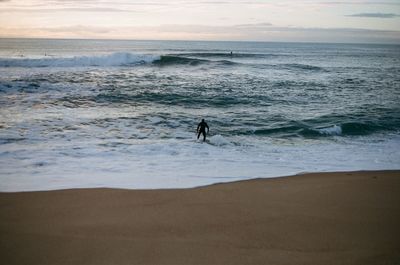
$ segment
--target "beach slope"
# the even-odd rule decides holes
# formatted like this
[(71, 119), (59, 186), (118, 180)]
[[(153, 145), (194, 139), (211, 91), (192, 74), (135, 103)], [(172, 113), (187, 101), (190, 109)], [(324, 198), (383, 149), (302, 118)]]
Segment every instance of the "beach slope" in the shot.
[(0, 264), (86, 264), (186, 264), (314, 264), (400, 264), (400, 171), (373, 171), (368, 172), (316, 173), (282, 178), (250, 180), (190, 189), (172, 190), (82, 189), (36, 192), (0, 193)]

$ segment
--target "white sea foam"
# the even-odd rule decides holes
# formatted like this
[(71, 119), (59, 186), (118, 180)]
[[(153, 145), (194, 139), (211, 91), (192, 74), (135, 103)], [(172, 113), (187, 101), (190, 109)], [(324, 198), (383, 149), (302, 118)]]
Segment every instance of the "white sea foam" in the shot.
[[(254, 142), (252, 146), (246, 145), (226, 145), (222, 146), (205, 144), (200, 141), (194, 141), (194, 135), (192, 139), (143, 140), (143, 142), (134, 139), (114, 142), (104, 146), (99, 138), (72, 142), (53, 142), (41, 145), (16, 142), (3, 145), (3, 154), (0, 163), (0, 191), (48, 190), (70, 188), (109, 187), (137, 189), (178, 188), (184, 188), (237, 180), (263, 177), (264, 178), (289, 175), (305, 172), (360, 170), (398, 169), (400, 164), (400, 139), (398, 135), (390, 139), (373, 141), (362, 138), (349, 140), (343, 139), (339, 142), (306, 144), (299, 142), (283, 143), (267, 141)], [(217, 143), (228, 142), (221, 136), (210, 137)]]
[(318, 130), (321, 134), (332, 135), (341, 135), (342, 133), (342, 128), (340, 126), (334, 125), (335, 126), (324, 128), (318, 129)]
[(0, 67), (69, 67), (79, 67), (98, 66), (102, 67), (109, 66), (123, 66), (136, 65), (140, 64), (149, 63), (159, 58), (159, 56), (140, 54), (121, 52), (109, 54), (108, 55), (88, 56), (62, 57), (47, 57), (49, 56), (38, 58), (0, 58)]
[(229, 141), (222, 136), (220, 135), (214, 135), (216, 136), (212, 136), (209, 140), (211, 144), (218, 146), (222, 146), (232, 144)]

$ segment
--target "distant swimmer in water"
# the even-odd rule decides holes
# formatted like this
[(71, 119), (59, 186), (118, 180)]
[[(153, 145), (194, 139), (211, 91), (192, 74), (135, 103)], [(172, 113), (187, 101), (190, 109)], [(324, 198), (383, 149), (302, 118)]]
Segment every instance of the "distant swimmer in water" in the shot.
[(206, 139), (206, 130), (205, 130), (207, 127), (207, 134), (209, 131), (209, 127), (207, 123), (206, 123), (204, 119), (202, 119), (202, 121), (198, 124), (197, 128), (197, 132), (198, 134), (197, 139), (199, 139), (200, 135), (203, 134), (203, 141), (207, 140)]

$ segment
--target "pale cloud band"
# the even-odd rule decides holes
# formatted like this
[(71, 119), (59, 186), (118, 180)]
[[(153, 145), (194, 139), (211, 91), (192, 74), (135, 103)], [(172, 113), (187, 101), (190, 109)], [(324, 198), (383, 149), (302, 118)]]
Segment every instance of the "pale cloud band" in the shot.
[(400, 43), (400, 18), (400, 1), (347, 0), (337, 1), (307, 0), (187, 0), (114, 0), (0, 0), (0, 37), (77, 38), (126, 39), (157, 39), (202, 40), (279, 41), (336, 42), (377, 42)]
[(353, 17), (370, 18), (393, 18), (400, 17), (400, 15), (392, 13), (357, 13), (359, 14), (346, 15), (349, 17)]
[(167, 25), (135, 27), (120, 27), (116, 28), (108, 27), (99, 27), (78, 25), (66, 27), (50, 27), (22, 29), (12, 28), (0, 28), (3, 37), (19, 37), (22, 35), (28, 37), (82, 38), (87, 39), (91, 38), (108, 39), (149, 39), (172, 40), (176, 39), (185, 40), (226, 40), (243, 41), (247, 40), (258, 41), (289, 41), (312, 42), (347, 42), (354, 43), (359, 42), (382, 43), (400, 43), (400, 31), (373, 30), (353, 28), (313, 28), (291, 27), (280, 27), (274, 26), (268, 23), (261, 23), (259, 24), (244, 24), (229, 26), (180, 25)]

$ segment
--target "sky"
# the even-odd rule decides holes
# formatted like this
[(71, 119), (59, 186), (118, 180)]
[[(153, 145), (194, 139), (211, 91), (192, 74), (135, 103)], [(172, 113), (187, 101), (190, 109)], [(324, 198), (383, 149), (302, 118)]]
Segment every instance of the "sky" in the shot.
[(170, 40), (215, 40), (238, 41), (278, 41), (301, 42), (390, 43), (400, 44), (400, 0), (346, 0), (332, 1), (310, 0), (167, 0), (20, 0), (0, 0), (0, 37), (57, 38), (76, 38)]

